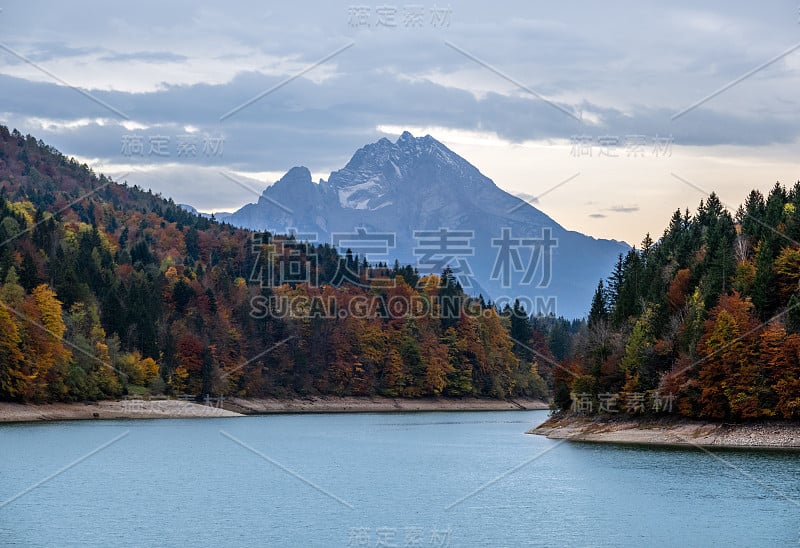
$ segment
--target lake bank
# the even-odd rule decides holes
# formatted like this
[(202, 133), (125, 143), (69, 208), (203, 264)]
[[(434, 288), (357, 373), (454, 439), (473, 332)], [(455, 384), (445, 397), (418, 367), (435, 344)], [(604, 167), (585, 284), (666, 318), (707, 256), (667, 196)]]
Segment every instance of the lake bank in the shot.
[(354, 413), (399, 412), (454, 411), (549, 410), (549, 404), (545, 401), (525, 399), (499, 400), (476, 398), (393, 398), (377, 397), (373, 398), (359, 397), (331, 397), (330, 396), (289, 399), (248, 399), (232, 398), (225, 401), (225, 407), (243, 414), (304, 413)]
[(222, 408), (180, 400), (127, 400), (80, 403), (26, 404), (0, 402), (0, 422), (27, 422), (73, 420), (234, 417), (248, 415), (299, 413), (366, 413), (389, 412), (462, 411), (543, 410), (548, 409), (548, 403), (540, 400), (517, 399), (513, 400), (495, 400), (475, 398), (452, 399), (436, 398), (407, 399), (393, 398), (324, 397), (288, 399), (252, 399), (232, 398), (223, 401)]
[(800, 422), (766, 421), (738, 424), (697, 421), (673, 417), (633, 419), (624, 417), (602, 418), (594, 417), (556, 416), (527, 432), (545, 436), (551, 439), (565, 439), (584, 442), (629, 444), (734, 448), (800, 449)]
[(240, 413), (180, 400), (126, 400), (76, 403), (26, 404), (0, 402), (0, 422), (28, 422), (74, 420), (176, 418), (209, 417), (231, 417), (242, 416)]

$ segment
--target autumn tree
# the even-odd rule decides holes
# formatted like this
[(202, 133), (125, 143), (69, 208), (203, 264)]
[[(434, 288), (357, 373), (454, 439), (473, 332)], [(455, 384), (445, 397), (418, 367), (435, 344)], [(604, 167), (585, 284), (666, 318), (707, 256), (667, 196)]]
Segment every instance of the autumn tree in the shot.
[(62, 316), (61, 302), (57, 299), (55, 293), (46, 285), (39, 285), (33, 289), (32, 294), (25, 297), (20, 317), (24, 321), (21, 325), (24, 330), (22, 349), (24, 357), (26, 374), (31, 380), (23, 397), (24, 400), (44, 401), (55, 395), (58, 400), (67, 395), (64, 383), (68, 366), (72, 355), (64, 343), (64, 336), (66, 329)]
[(25, 359), (20, 348), (22, 340), (16, 323), (6, 307), (5, 303), (0, 302), (0, 399), (16, 400), (23, 399), (32, 392), (31, 385), (36, 378), (25, 373)]
[[(741, 418), (752, 417), (758, 408), (758, 391), (755, 382), (759, 380), (751, 369), (757, 356), (757, 352), (752, 333), (756, 324), (753, 315), (753, 307), (751, 303), (742, 299), (737, 293), (727, 296), (723, 296), (719, 303), (710, 313), (709, 318), (705, 323), (704, 333), (698, 344), (698, 352), (701, 357), (698, 378), (702, 392), (698, 400), (699, 406), (699, 415), (706, 418), (723, 419), (731, 415)], [(733, 373), (736, 373), (738, 382), (734, 381)]]

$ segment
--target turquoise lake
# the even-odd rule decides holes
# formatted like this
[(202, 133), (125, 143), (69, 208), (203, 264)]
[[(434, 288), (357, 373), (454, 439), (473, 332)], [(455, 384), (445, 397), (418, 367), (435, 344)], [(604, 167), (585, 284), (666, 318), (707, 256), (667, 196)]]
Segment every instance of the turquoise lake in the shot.
[(281, 415), (220, 419), (101, 421), (0, 425), (0, 546), (689, 546), (800, 546), (800, 453), (656, 448), (562, 442), (523, 433), (546, 418), (545, 411)]

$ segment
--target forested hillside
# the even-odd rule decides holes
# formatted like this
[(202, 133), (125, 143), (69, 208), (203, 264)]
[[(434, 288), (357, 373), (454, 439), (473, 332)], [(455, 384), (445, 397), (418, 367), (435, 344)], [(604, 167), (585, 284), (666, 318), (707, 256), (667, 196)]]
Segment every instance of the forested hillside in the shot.
[[(676, 211), (662, 237), (656, 243), (648, 235), (639, 247), (622, 256), (610, 277), (598, 285), (587, 326), (575, 339), (572, 352), (556, 372), (556, 397), (560, 406), (586, 412), (654, 412), (647, 402), (656, 399), (660, 413), (668, 403), (672, 411), (686, 416), (710, 419), (800, 418), (800, 198), (800, 182), (788, 190), (777, 183), (766, 197), (754, 190), (732, 216), (714, 193), (701, 203), (696, 213)], [(617, 406), (609, 411), (609, 402)]]
[[(497, 311), (489, 303), (468, 298), (449, 272), (421, 279), (411, 267), (371, 265), (348, 253), (343, 256), (328, 245), (312, 246), (268, 234), (256, 235), (185, 212), (170, 201), (143, 189), (113, 182), (37, 140), (0, 127), (0, 399), (24, 401), (71, 401), (147, 393), (233, 395), (247, 397), (322, 394), (418, 397), (424, 395), (508, 397), (516, 395), (545, 396), (547, 389), (528, 344), (548, 356), (547, 341), (535, 338), (529, 319), (522, 309)], [(264, 256), (277, 267), (290, 258), (312, 271), (314, 283), (254, 284), (254, 274), (266, 268)], [(393, 302), (422, 304), (423, 313), (387, 305)], [(283, 303), (300, 304), (286, 313)], [(443, 313), (443, 296), (452, 305)]]

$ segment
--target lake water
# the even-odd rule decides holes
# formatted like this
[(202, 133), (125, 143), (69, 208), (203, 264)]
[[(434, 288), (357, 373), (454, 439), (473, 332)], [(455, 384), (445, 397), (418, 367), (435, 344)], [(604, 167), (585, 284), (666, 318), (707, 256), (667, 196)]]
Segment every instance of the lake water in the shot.
[(222, 419), (107, 421), (0, 425), (0, 546), (563, 546), (787, 546), (800, 542), (800, 453), (715, 450), (712, 455), (696, 449), (667, 449), (560, 442), (523, 433), (546, 418), (546, 411), (456, 413), (283, 415)]

